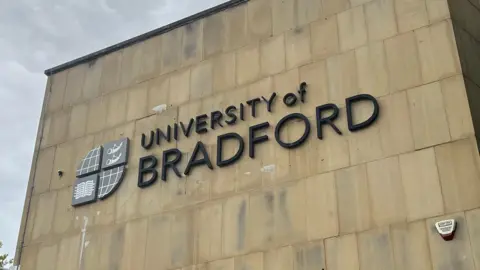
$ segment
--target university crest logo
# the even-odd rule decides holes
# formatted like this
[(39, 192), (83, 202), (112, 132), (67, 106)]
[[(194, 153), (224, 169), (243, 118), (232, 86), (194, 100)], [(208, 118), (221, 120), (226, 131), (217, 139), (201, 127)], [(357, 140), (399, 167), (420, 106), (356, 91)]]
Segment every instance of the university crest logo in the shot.
[(125, 174), (128, 157), (129, 141), (127, 137), (119, 140), (107, 143), (102, 146), (99, 146), (91, 150), (81, 161), (76, 171), (76, 180), (73, 186), (73, 191), (72, 206), (78, 206), (95, 202), (98, 199), (102, 200), (114, 193), (121, 183)]

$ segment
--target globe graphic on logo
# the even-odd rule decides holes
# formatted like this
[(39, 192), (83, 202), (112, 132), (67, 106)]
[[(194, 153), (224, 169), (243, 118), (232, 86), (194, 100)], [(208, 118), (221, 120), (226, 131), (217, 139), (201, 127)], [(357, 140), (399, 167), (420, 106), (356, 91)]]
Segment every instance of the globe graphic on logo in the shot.
[(76, 171), (76, 179), (73, 189), (72, 206), (78, 206), (94, 202), (98, 199), (102, 200), (114, 193), (121, 183), (123, 179), (126, 170), (125, 166), (128, 161), (128, 155), (129, 141), (127, 137), (116, 141), (107, 143), (102, 146), (99, 146), (93, 149), (80, 161)]

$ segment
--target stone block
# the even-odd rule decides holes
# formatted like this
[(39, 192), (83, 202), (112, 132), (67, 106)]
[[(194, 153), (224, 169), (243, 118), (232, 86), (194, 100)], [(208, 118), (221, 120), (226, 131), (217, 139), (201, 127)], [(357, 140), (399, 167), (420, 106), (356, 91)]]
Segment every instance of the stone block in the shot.
[(190, 100), (193, 100), (201, 98), (206, 97), (212, 94), (213, 90), (213, 65), (212, 61), (204, 61), (193, 67), (191, 71), (190, 90)]
[[(190, 69), (186, 69), (173, 73), (170, 78), (169, 102), (169, 105), (173, 106), (177, 106), (186, 102), (189, 100), (190, 90), (190, 76), (191, 72)], [(175, 95), (171, 95), (170, 93), (175, 93)]]
[(204, 30), (203, 37), (204, 37), (203, 41), (204, 59), (214, 54), (218, 53), (222, 51), (225, 45), (225, 28), (224, 13), (222, 12), (205, 18), (203, 32)]
[(295, 68), (282, 73), (278, 74), (273, 77), (273, 88), (272, 93), (274, 90), (277, 94), (277, 102), (276, 106), (274, 105), (272, 117), (279, 120), (289, 113), (298, 112), (299, 108), (297, 108), (298, 105), (293, 107), (289, 107), (283, 104), (283, 99), (286, 94), (291, 93), (296, 93), (300, 85), (299, 73), (299, 69)]
[(322, 9), (321, 10), (322, 3), (321, 1), (315, 0), (297, 0), (296, 5), (296, 12), (295, 16), (296, 20), (296, 25), (298, 26), (302, 26), (318, 20), (320, 17)]
[(447, 0), (426, 0), (426, 2), (428, 13), (429, 19), (431, 23), (445, 19), (450, 18), (450, 11)]
[(33, 245), (29, 245), (22, 248), (22, 254), (21, 258), (19, 258), (22, 269), (27, 270), (38, 270), (36, 269), (46, 270), (50, 268), (38, 268), (37, 265), (37, 259), (39, 251), (39, 246)]
[(196, 63), (200, 62), (203, 58), (203, 35), (204, 29), (203, 31), (204, 21), (200, 19), (199, 21), (193, 22), (183, 27), (182, 28), (183, 32), (182, 47), (182, 51), (181, 66), (187, 66)]
[[(72, 169), (77, 161), (73, 160), (74, 156), (75, 148), (74, 143), (68, 142), (57, 146), (55, 152), (55, 158), (53, 164), (53, 169), (51, 172), (50, 190), (54, 190), (63, 188), (68, 186), (72, 184), (75, 179), (76, 171), (73, 171)], [(59, 170), (63, 172), (63, 176), (61, 178), (58, 174)]]
[(56, 147), (52, 147), (44, 149), (40, 150), (37, 159), (35, 170), (34, 189), (33, 194), (38, 194), (43, 193), (49, 190), (50, 186), (51, 176), (53, 168)]
[(143, 64), (142, 49), (143, 51), (144, 42), (141, 42), (125, 48), (124, 47), (123, 52), (120, 76), (120, 88), (124, 88), (132, 86), (140, 81), (140, 77), (142, 69)]
[(139, 81), (144, 81), (152, 78), (156, 76), (161, 73), (161, 57), (162, 39), (162, 35), (150, 38), (143, 43), (142, 47), (142, 60), (141, 73), (139, 77)]
[[(401, 155), (400, 160), (401, 173), (403, 186), (406, 198), (407, 220), (412, 221), (430, 217), (442, 214), (444, 211), (443, 207), (442, 194), (439, 181), (439, 178), (435, 161), (435, 154), (433, 148), (423, 150)], [(418, 207), (420, 205), (423, 207)]]
[(247, 44), (247, 5), (241, 5), (231, 9), (224, 11), (225, 29), (225, 48), (227, 51), (239, 49), (240, 48)]
[(229, 53), (223, 54), (216, 56), (213, 60), (213, 92), (219, 92), (232, 89), (235, 87), (236, 81), (236, 68), (235, 53)]
[(403, 191), (399, 162), (398, 157), (392, 157), (373, 162), (367, 164), (368, 186), (371, 204), (373, 222), (379, 227), (385, 225), (406, 221), (406, 214), (405, 197)]
[(385, 40), (385, 44), (388, 68), (393, 90), (396, 91), (413, 87), (421, 84), (422, 82), (421, 66), (418, 57), (418, 51), (415, 36), (413, 32), (410, 32)]
[(103, 97), (98, 97), (100, 98), (93, 99), (88, 105), (86, 132), (88, 134), (95, 133), (101, 131), (105, 126), (107, 111), (107, 99)]
[[(44, 270), (51, 269), (55, 267), (54, 265), (57, 260), (57, 254), (59, 253), (58, 249), (57, 244), (53, 244), (49, 245), (43, 245), (39, 247), (38, 254), (36, 258), (36, 267), (34, 268), (23, 268), (26, 266), (23, 264), (21, 264), (22, 269), (31, 269)], [(24, 256), (28, 256), (27, 254), (23, 253)]]
[(114, 52), (105, 56), (102, 61), (102, 66), (101, 89), (101, 93), (107, 93), (116, 90), (120, 87), (121, 78), (121, 74), (122, 70), (121, 71), (123, 51), (121, 49), (120, 51)]
[(337, 237), (331, 238), (325, 240), (326, 258), (326, 263), (327, 269), (332, 270), (355, 270), (359, 269), (358, 253), (357, 246), (357, 238), (355, 234), (350, 234)]
[(77, 138), (82, 136), (85, 135), (88, 115), (88, 104), (86, 103), (81, 103), (83, 104), (76, 105), (72, 107), (69, 123), (68, 130), (68, 138), (71, 139)]
[(144, 82), (136, 85), (127, 91), (126, 121), (130, 121), (142, 118), (146, 116), (152, 112), (147, 108), (148, 88), (148, 83)]
[(253, 253), (234, 258), (234, 269), (237, 270), (249, 269), (254, 270), (263, 270), (264, 266), (264, 258), (263, 253), (259, 252), (255, 253)]
[(228, 198), (223, 204), (222, 235), (222, 254), (224, 257), (242, 253), (246, 250), (246, 237), (247, 225), (249, 222), (249, 199), (247, 195), (240, 195), (238, 196)]
[(97, 59), (90, 62), (87, 65), (85, 73), (85, 79), (82, 90), (82, 100), (89, 100), (97, 97), (100, 95), (101, 87), (102, 68), (103, 62), (103, 58)]
[(106, 127), (112, 127), (121, 124), (126, 121), (126, 111), (125, 109), (127, 105), (128, 97), (128, 92), (123, 90), (122, 91), (118, 91), (107, 96), (107, 108)]
[(318, 242), (312, 242), (296, 246), (293, 247), (294, 256), (295, 258), (293, 268), (295, 270), (308, 270), (325, 269), (325, 250), (324, 245), (322, 240)]
[[(473, 270), (475, 269), (471, 247), (471, 239), (468, 231), (467, 222), (463, 213), (459, 213), (453, 215), (437, 217), (427, 220), (427, 229), (433, 269), (444, 269)], [(454, 240), (446, 243), (438, 233), (435, 227), (435, 223), (442, 220), (446, 220), (447, 219), (455, 219), (457, 223), (457, 227)]]
[(210, 270), (235, 270), (235, 263), (234, 258), (230, 258), (226, 259), (219, 260), (215, 261), (212, 261), (207, 264), (207, 269)]
[(395, 10), (397, 18), (398, 24), (398, 28), (401, 33), (406, 32), (425, 26), (429, 24), (429, 20), (425, 0), (395, 0)]
[(472, 209), (480, 207), (480, 174), (479, 167), (480, 162), (475, 141), (471, 138), (457, 141), (435, 147), (435, 151), (444, 201), (445, 209), (446, 213), (450, 213)]
[(350, 8), (350, 1), (348, 0), (321, 0), (322, 2), (321, 6), (323, 10), (324, 11), (321, 11), (324, 16), (328, 17), (328, 16), (336, 14), (346, 10)]
[[(263, 185), (265, 186), (276, 185), (274, 184), (292, 180), (291, 179), (290, 174), (290, 155), (289, 150), (282, 148), (278, 144), (270, 142), (264, 145), (262, 150), (259, 151), (261, 162), (261, 174)], [(274, 139), (270, 137), (270, 140)]]
[(121, 268), (119, 268), (123, 270), (132, 269), (143, 269), (145, 264), (145, 249), (147, 241), (147, 233), (148, 219), (141, 219), (130, 222), (126, 224), (125, 229), (123, 241), (123, 255), (121, 259)]
[(167, 110), (172, 108), (168, 106), (169, 102), (170, 78), (168, 77), (157, 77), (149, 81), (148, 80), (147, 91), (147, 112), (152, 113), (156, 111), (152, 110), (158, 106), (162, 105), (166, 106)]
[(252, 194), (249, 201), (250, 211), (249, 213), (251, 217), (249, 220), (247, 231), (247, 239), (250, 250), (263, 250), (273, 246), (275, 242), (275, 209), (276, 203), (274, 190), (268, 190), (268, 191)]
[(258, 0), (256, 1), (250, 1), (247, 5), (247, 14), (248, 40), (251, 41), (263, 39), (268, 37), (272, 35), (273, 26), (272, 25), (272, 13), (271, 2), (262, 0)]
[(220, 258), (222, 254), (222, 203), (215, 203), (213, 204), (208, 204), (200, 206), (195, 213), (196, 234), (195, 237), (196, 241), (195, 246), (196, 257), (197, 262), (211, 261)]
[(318, 239), (323, 239), (338, 235), (339, 231), (337, 203), (335, 183), (335, 178), (333, 173), (327, 173), (310, 177), (305, 180), (306, 190), (306, 203), (307, 207), (306, 211), (307, 219), (307, 231), (309, 240)]
[(278, 35), (262, 42), (260, 47), (261, 59), (261, 72), (263, 76), (267, 76), (276, 74), (281, 72), (285, 70), (286, 64), (285, 39), (283, 35)]
[(253, 46), (248, 46), (241, 49), (236, 52), (236, 69), (237, 67), (236, 74), (236, 81), (238, 85), (242, 85), (253, 81), (257, 79), (260, 74), (260, 54), (258, 44)]
[(325, 61), (320, 61), (307, 65), (303, 66), (299, 69), (300, 77), (300, 82), (307, 82), (307, 92), (305, 102), (300, 104), (301, 113), (308, 117), (312, 117), (316, 115), (316, 107), (329, 102), (328, 95), (328, 77), (327, 66)]
[(450, 135), (444, 103), (441, 91), (441, 84), (437, 82), (408, 90), (407, 93), (409, 103), (412, 127), (415, 144), (415, 148), (419, 149), (450, 141)]
[(335, 180), (337, 195), (340, 234), (344, 234), (366, 230), (371, 227), (371, 213), (370, 209), (367, 182), (366, 167), (362, 165), (336, 171), (335, 172)]
[(337, 55), (327, 59), (328, 80), (329, 88), (329, 95), (330, 102), (335, 103), (344, 103), (345, 98), (352, 96), (358, 93), (358, 75), (356, 66), (355, 53), (354, 51), (350, 51), (339, 55)]
[(422, 71), (423, 82), (427, 83), (452, 76), (460, 72), (460, 63), (458, 57), (457, 49), (452, 27), (450, 22), (444, 21), (433, 25), (416, 30), (415, 33), (419, 50), (419, 54)]
[(395, 15), (394, 4), (394, 0), (376, 0), (369, 3), (365, 4), (365, 14), (367, 25), (368, 31), (368, 36), (370, 41), (376, 41), (383, 40), (387, 38), (391, 37), (397, 34), (397, 25)]
[(383, 96), (389, 93), (391, 89), (390, 81), (387, 66), (387, 62), (385, 54), (385, 50), (383, 42), (375, 42), (355, 50), (356, 62), (358, 73), (358, 85), (360, 93), (367, 93), (377, 97)]
[(412, 151), (415, 149), (410, 117), (408, 100), (407, 99), (407, 93), (404, 91), (392, 94), (379, 99), (380, 113), (378, 121), (378, 127), (381, 139), (381, 146), (384, 156), (390, 156), (407, 152)]
[(272, 15), (273, 35), (276, 36), (289, 30), (294, 28), (296, 26), (295, 9), (295, 0), (286, 0), (284, 1), (271, 1), (272, 7)]
[(42, 146), (44, 147), (53, 145), (61, 143), (67, 140), (68, 133), (68, 129), (70, 117), (70, 110), (65, 111), (58, 111), (52, 115), (47, 116), (45, 120), (44, 126), (44, 130), (42, 140)]
[[(76, 217), (73, 220), (73, 226), (75, 230), (82, 230), (85, 225), (86, 221), (88, 221), (88, 226), (98, 226), (113, 225), (115, 221), (116, 196), (112, 196), (105, 200), (100, 200), (92, 204), (79, 207), (75, 208), (72, 210), (68, 209), (69, 211), (73, 211), (73, 215)], [(70, 197), (70, 201), (67, 205), (68, 207), (71, 203), (71, 195)]]
[(388, 227), (383, 227), (368, 231), (358, 234), (358, 243), (359, 257), (360, 269), (379, 270), (390, 269), (394, 269), (394, 262), (391, 238)]
[(63, 234), (67, 232), (72, 229), (73, 221), (74, 220), (73, 216), (74, 210), (71, 205), (72, 199), (72, 188), (68, 187), (58, 191), (57, 193), (55, 205), (55, 213), (53, 219), (53, 232), (56, 234)]
[(300, 66), (307, 63), (311, 61), (311, 52), (310, 29), (309, 26), (298, 27), (285, 33), (285, 39), (286, 61), (286, 66), (287, 70)]
[(465, 214), (469, 231), (470, 242), (471, 244), (472, 252), (474, 259), (475, 265), (479, 266), (480, 262), (480, 244), (477, 240), (476, 242), (475, 239), (479, 239), (480, 235), (480, 209), (470, 211)]
[[(360, 6), (348, 10), (341, 13), (337, 15), (339, 33), (340, 49), (344, 52), (359, 47), (363, 45), (367, 42), (367, 28), (365, 18), (364, 10), (362, 6)], [(332, 0), (328, 0), (326, 1), (333, 2)]]
[(323, 20), (319, 20), (314, 22), (310, 25), (311, 31), (311, 45), (312, 55), (314, 59), (324, 59), (338, 53), (339, 51), (339, 37), (337, 20), (336, 16), (332, 16)]
[(407, 223), (402, 223), (391, 226), (390, 232), (392, 241), (395, 264), (395, 269), (410, 269), (427, 270), (432, 269), (431, 264), (428, 242), (428, 238), (425, 223), (425, 221), (417, 221), (419, 222)]
[(58, 251), (56, 265), (56, 269), (74, 270), (78, 269), (80, 249), (84, 249), (84, 243), (81, 242), (80, 234), (69, 237), (64, 238), (60, 241)]
[(167, 214), (151, 217), (148, 222), (147, 243), (145, 251), (145, 270), (164, 269), (171, 267), (171, 254), (172, 240), (170, 232), (171, 228), (171, 216)]
[(87, 66), (84, 64), (69, 69), (67, 76), (66, 88), (64, 96), (63, 105), (64, 109), (80, 102), (82, 97), (82, 91), (85, 80), (85, 75)]
[(154, 217), (150, 219), (148, 227), (146, 256), (145, 269), (157, 269), (176, 268), (193, 264), (194, 231), (193, 226), (193, 211), (185, 210), (187, 211), (175, 212)]
[(177, 69), (181, 66), (182, 52), (183, 51), (178, 48), (182, 48), (183, 28), (178, 28), (162, 35), (161, 56), (161, 73), (165, 74)]
[(294, 261), (293, 255), (293, 251), (291, 246), (287, 246), (276, 249), (272, 249), (264, 253), (264, 270), (289, 270), (293, 269)]
[(63, 104), (64, 97), (66, 89), (67, 78), (68, 70), (66, 70), (55, 74), (49, 77), (49, 85), (48, 98), (48, 102), (46, 111), (50, 113), (54, 112), (62, 108)]

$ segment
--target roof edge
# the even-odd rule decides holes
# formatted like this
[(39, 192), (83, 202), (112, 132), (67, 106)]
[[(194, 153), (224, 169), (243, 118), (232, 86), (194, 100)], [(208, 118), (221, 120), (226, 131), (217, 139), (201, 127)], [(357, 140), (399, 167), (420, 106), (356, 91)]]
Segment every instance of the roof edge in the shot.
[(163, 34), (209, 16), (242, 4), (247, 2), (250, 0), (231, 0), (226, 2), (177, 21), (164, 26), (134, 37), (124, 41), (89, 54), (49, 69), (45, 70), (44, 75), (50, 76), (78, 65), (86, 63), (111, 53), (141, 42), (153, 37)]

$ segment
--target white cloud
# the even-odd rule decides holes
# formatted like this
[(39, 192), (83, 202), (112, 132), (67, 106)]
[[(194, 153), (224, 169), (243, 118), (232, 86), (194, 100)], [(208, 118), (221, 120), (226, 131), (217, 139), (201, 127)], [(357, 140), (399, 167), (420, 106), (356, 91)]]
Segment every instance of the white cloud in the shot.
[(13, 254), (15, 248), (33, 151), (35, 138), (41, 109), (46, 81), (43, 71), (54, 66), (151, 30), (220, 3), (227, 0), (146, 0), (134, 2), (127, 0), (17, 0), (13, 1), (0, 1), (0, 76), (0, 122), (2, 126), (0, 136), (0, 211), (1, 215), (0, 230), (0, 238), (4, 243), (4, 251)]

